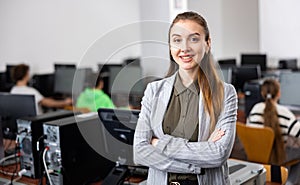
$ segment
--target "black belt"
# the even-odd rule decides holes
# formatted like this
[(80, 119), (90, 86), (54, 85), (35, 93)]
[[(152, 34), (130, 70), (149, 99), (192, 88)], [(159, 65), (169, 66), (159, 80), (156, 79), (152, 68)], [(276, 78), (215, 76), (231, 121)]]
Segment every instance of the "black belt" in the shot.
[(171, 185), (198, 185), (198, 180), (179, 180), (175, 181), (172, 181), (168, 184)]

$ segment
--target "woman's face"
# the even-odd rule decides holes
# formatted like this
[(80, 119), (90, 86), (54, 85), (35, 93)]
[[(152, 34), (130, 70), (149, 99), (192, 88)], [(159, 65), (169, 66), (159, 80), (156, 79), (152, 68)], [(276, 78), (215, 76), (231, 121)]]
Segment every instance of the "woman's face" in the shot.
[(170, 48), (172, 57), (179, 66), (180, 70), (191, 71), (198, 70), (198, 66), (202, 59), (205, 53), (209, 52), (210, 46), (210, 40), (205, 41), (205, 33), (203, 28), (197, 23), (193, 21), (189, 20), (181, 20), (174, 24), (175, 25), (171, 28), (170, 35)]

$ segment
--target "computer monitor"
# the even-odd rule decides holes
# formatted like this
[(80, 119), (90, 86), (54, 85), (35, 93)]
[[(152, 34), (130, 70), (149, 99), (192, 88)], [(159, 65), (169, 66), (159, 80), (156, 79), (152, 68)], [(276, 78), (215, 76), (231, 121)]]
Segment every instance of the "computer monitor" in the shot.
[(80, 68), (78, 69), (77, 69), (75, 74), (74, 77), (72, 89), (72, 96), (74, 100), (77, 100), (78, 96), (85, 90), (85, 88), (89, 87), (90, 88), (94, 88), (96, 84), (97, 77), (95, 73), (94, 74), (91, 68)]
[(140, 58), (127, 58), (129, 59), (125, 59), (123, 63), (124, 66), (129, 65), (140, 66)]
[(294, 71), (297, 71), (298, 70), (297, 63), (297, 59), (281, 59), (283, 60), (279, 60), (279, 64), (278, 68), (281, 69), (290, 69)]
[(224, 82), (228, 83), (232, 83), (232, 68), (228, 67), (225, 68), (221, 67), (220, 70), (221, 73), (220, 74), (222, 77), (224, 81)]
[(267, 61), (267, 55), (265, 54), (241, 54), (241, 63), (242, 67), (244, 65), (259, 65), (261, 70), (262, 71), (266, 71), (267, 67), (266, 65)]
[(14, 85), (15, 84), (12, 78), (12, 74), (13, 68), (17, 65), (6, 65), (6, 69), (4, 77), (4, 86), (0, 88), (4, 90), (2, 91), (9, 92), (10, 92), (11, 89)]
[(16, 68), (16, 65), (6, 65), (6, 82), (9, 83), (13, 83), (12, 76), (12, 71), (15, 66)]
[(76, 65), (74, 64), (60, 64), (56, 63), (55, 65), (54, 63), (54, 68), (55, 70), (59, 68), (74, 68), (72, 69), (76, 68)]
[(72, 94), (72, 89), (74, 77), (76, 69), (77, 68), (69, 67), (58, 67), (55, 69), (54, 76), (54, 91), (55, 93), (59, 93), (66, 96), (71, 96)]
[(234, 67), (236, 67), (236, 59), (232, 58), (233, 59), (222, 59), (218, 60), (218, 64), (219, 64), (221, 68)]
[(5, 72), (0, 72), (0, 92), (6, 92), (6, 87), (5, 89), (6, 83), (6, 76)]
[(16, 120), (19, 118), (27, 116), (36, 116), (37, 112), (36, 111), (35, 97), (32, 95), (8, 94), (10, 93), (0, 93), (0, 114), (2, 121), (2, 128), (4, 136), (4, 138), (13, 139), (15, 139), (17, 131), (17, 125)]
[(235, 76), (235, 85), (237, 90), (244, 91), (243, 89), (245, 82), (250, 81), (248, 80), (253, 80), (261, 78), (261, 72), (260, 67), (259, 65), (255, 66), (253, 65), (249, 65), (251, 66), (241, 66), (237, 68)]
[(115, 66), (117, 67), (112, 66), (111, 68), (110, 66), (109, 77), (109, 89), (111, 94), (130, 94), (128, 93), (137, 94), (142, 94), (143, 92), (143, 84), (141, 80), (142, 76), (142, 71), (140, 67), (138, 66), (127, 66), (121, 67)]
[(298, 83), (299, 83), (300, 79), (300, 72), (285, 72), (281, 73), (279, 78), (280, 84), (280, 90), (281, 94), (280, 98), (279, 103), (284, 105), (288, 105), (300, 107), (300, 96), (299, 98), (300, 87)]
[(130, 166), (134, 166), (133, 159), (133, 141), (135, 129), (139, 115), (140, 111), (136, 110), (113, 109), (100, 108), (98, 111), (98, 115), (100, 119), (101, 124), (103, 124), (106, 130), (104, 136), (103, 140), (105, 141), (105, 148), (107, 154), (108, 152), (111, 156), (111, 160), (120, 162)]
[(54, 77), (55, 79), (54, 73), (49, 73), (51, 74), (37, 74), (33, 75), (33, 76), (30, 83), (32, 87), (33, 87), (39, 91), (42, 95), (46, 97), (50, 97), (54, 95)]
[(98, 64), (98, 72), (101, 76), (102, 77), (104, 82), (104, 86), (103, 91), (108, 94), (111, 94), (110, 87), (109, 88), (110, 82), (110, 68), (116, 67), (114, 68), (120, 68), (120, 69), (122, 68), (122, 64)]

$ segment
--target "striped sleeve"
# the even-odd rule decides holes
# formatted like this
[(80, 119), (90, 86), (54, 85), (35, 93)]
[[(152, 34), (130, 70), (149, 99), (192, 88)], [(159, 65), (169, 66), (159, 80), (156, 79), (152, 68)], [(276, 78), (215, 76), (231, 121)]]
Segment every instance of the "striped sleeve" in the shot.
[(299, 139), (300, 135), (300, 122), (298, 121), (293, 113), (287, 109), (286, 112), (287, 110), (286, 116), (289, 117), (289, 120), (287, 120), (287, 134), (291, 136), (298, 137)]

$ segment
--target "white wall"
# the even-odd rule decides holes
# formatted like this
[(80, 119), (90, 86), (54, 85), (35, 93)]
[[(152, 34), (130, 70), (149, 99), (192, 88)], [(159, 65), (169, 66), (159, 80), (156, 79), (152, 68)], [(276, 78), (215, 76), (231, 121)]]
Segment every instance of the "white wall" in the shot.
[(223, 33), (222, 12), (222, 4), (220, 0), (211, 0), (207, 1), (201, 0), (188, 0), (188, 9), (194, 11), (198, 12), (201, 15), (206, 19), (209, 28), (212, 44), (212, 52), (215, 57), (222, 57), (223, 55), (222, 42), (223, 44), (222, 31)]
[[(0, 9), (0, 70), (3, 71), (7, 63), (14, 63), (25, 62), (30, 65), (33, 72), (44, 73), (53, 71), (53, 63), (57, 61), (61, 63), (78, 63), (92, 43), (118, 28), (123, 26), (140, 20), (139, 9), (139, 0), (111, 0), (107, 1), (101, 0), (47, 0), (43, 1), (35, 0), (28, 0), (24, 1), (12, 0), (7, 1), (0, 0)], [(120, 62), (125, 58), (129, 56), (140, 56), (141, 53), (139, 45), (134, 47), (128, 47), (115, 55), (111, 60), (113, 62)], [(105, 49), (113, 43), (113, 40), (107, 40), (107, 43), (103, 43), (105, 51), (98, 51), (103, 58), (96, 56), (91, 56), (90, 64), (96, 66), (96, 63), (103, 61), (106, 56), (100, 53), (106, 53), (112, 49), (117, 50), (116, 48)], [(133, 37), (138, 38), (140, 30), (138, 29), (129, 32)], [(124, 34), (114, 35), (114, 40), (121, 40), (125, 37)]]
[(168, 36), (168, 30), (170, 23), (170, 17), (169, 0), (141, 0), (140, 3), (141, 28), (141, 36), (142, 44), (141, 42), (142, 58), (142, 63), (145, 76), (151, 76), (162, 77), (166, 74), (169, 64)]
[(300, 14), (299, 10), (300, 6), (300, 1), (296, 0), (283, 0), (285, 1), (277, 0), (264, 0), (259, 2), (260, 28), (260, 47), (262, 51), (268, 53), (269, 61), (273, 67), (278, 67), (278, 60), (282, 58), (298, 58), (298, 66), (300, 62), (300, 20), (299, 22)]
[(208, 1), (200, 0), (188, 0), (188, 8), (191, 10), (197, 11), (205, 17), (208, 23), (211, 34), (212, 40), (212, 51), (216, 59), (223, 58), (235, 58), (239, 61), (241, 52), (259, 52), (259, 40), (258, 7), (258, 0), (251, 1), (229, 0), (221, 1), (223, 0), (212, 0)]

